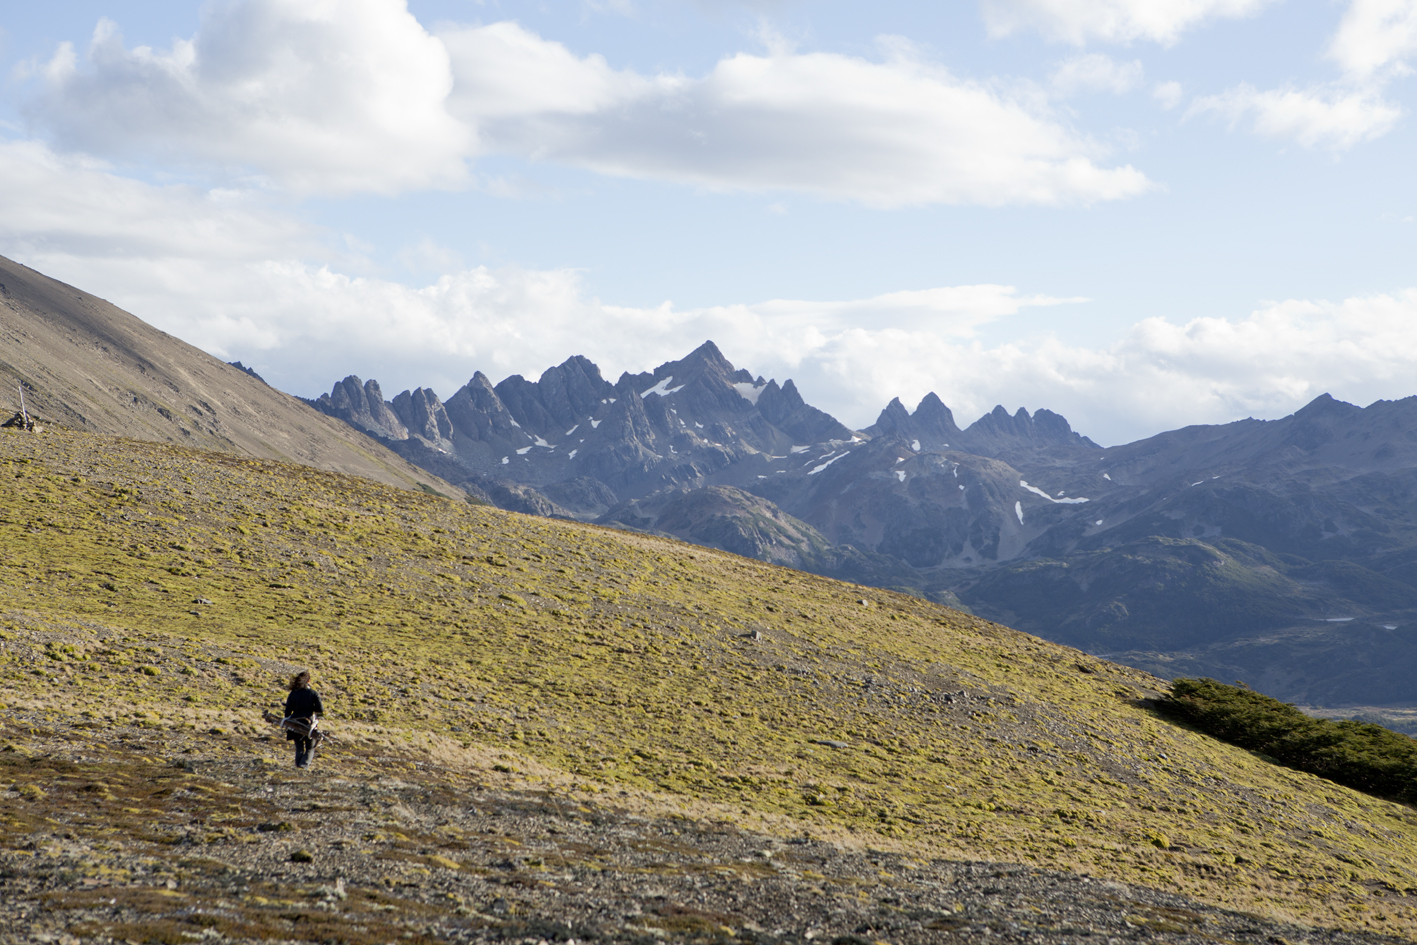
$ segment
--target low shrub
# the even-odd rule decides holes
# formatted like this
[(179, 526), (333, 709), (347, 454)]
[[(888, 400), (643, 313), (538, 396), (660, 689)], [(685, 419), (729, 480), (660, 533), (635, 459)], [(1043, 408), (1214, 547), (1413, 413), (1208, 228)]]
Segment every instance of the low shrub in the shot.
[(1352, 720), (1334, 721), (1309, 717), (1293, 706), (1245, 688), (1222, 684), (1210, 679), (1175, 679), (1170, 695), (1161, 703), (1162, 710), (1210, 735), (1269, 756), (1284, 765), (1317, 775), (1359, 791), (1406, 803), (1417, 803), (1417, 740), (1371, 723)]

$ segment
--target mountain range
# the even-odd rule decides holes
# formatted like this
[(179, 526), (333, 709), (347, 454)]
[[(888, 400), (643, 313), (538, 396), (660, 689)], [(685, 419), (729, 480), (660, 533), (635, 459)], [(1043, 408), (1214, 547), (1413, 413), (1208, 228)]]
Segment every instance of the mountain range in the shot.
[(962, 429), (940, 398), (931, 392), (912, 410), (893, 399), (870, 427), (855, 431), (805, 401), (791, 379), (780, 384), (734, 366), (711, 341), (681, 359), (609, 382), (587, 358), (574, 356), (532, 381), (516, 374), (495, 384), (480, 372), (444, 402), (427, 387), (403, 392), (386, 402), (377, 381), (348, 377), (311, 403), (424, 469), (501, 508), (663, 534), (812, 572), (917, 594), (1160, 673), (1239, 678), (1270, 694), (1316, 706), (1417, 704), (1417, 490), (1417, 397), (1359, 407), (1322, 395), (1289, 418), (1186, 427), (1120, 446), (1101, 448), (1055, 412), (995, 409)]
[(711, 342), (652, 371), (608, 381), (585, 357), (572, 357), (532, 381), (516, 375), (494, 384), (480, 372), (445, 402), (425, 387), (385, 400), (377, 382), (349, 377), (309, 404), (275, 390), (245, 366), (226, 364), (102, 300), (11, 261), (0, 259), (0, 378), (23, 387), (30, 412), (64, 427), (300, 463), (419, 490), (456, 494), (506, 509), (666, 535), (815, 573), (915, 594), (1166, 675), (1243, 679), (1259, 690), (1316, 708), (1416, 706), (1417, 522), (1417, 397), (1359, 407), (1322, 396), (1285, 419), (1186, 428), (1102, 449), (1052, 411), (994, 410), (962, 429), (940, 397), (928, 395), (912, 410), (893, 400), (870, 427), (855, 431), (805, 402), (793, 381), (776, 382), (734, 367)]

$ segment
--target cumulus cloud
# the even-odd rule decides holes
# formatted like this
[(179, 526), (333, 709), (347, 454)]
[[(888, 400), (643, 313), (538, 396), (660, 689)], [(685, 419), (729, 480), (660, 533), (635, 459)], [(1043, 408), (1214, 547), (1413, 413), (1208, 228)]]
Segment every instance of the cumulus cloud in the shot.
[(772, 366), (795, 376), (806, 395), (838, 411), (843, 420), (856, 427), (869, 423), (891, 395), (913, 406), (929, 390), (939, 394), (963, 425), (1001, 403), (1010, 409), (1046, 407), (1065, 414), (1080, 431), (1105, 444), (1124, 442), (1191, 423), (1223, 423), (1248, 416), (1283, 417), (1323, 392), (1364, 405), (1378, 399), (1411, 396), (1410, 364), (1417, 355), (1417, 288), (1400, 292), (1331, 302), (1296, 300), (1273, 304), (1240, 317), (1200, 317), (1181, 324), (1155, 317), (1138, 322), (1113, 342), (1096, 346), (1074, 345), (1048, 333), (1025, 341), (990, 346), (918, 328), (849, 328), (821, 332), (807, 348), (787, 350)]
[(980, 0), (984, 19), (991, 34), (1001, 36), (1025, 29), (1034, 29), (1050, 40), (1082, 45), (1091, 40), (1119, 43), (1147, 40), (1167, 45), (1175, 44), (1185, 32), (1217, 19), (1252, 16), (1275, 0)]
[[(448, 396), (478, 369), (498, 380), (512, 373), (533, 375), (575, 353), (590, 356), (612, 377), (682, 356), (709, 337), (737, 364), (768, 377), (794, 378), (808, 399), (854, 426), (866, 426), (893, 395), (911, 404), (933, 389), (966, 423), (998, 404), (1056, 409), (1098, 442), (1121, 442), (1188, 423), (1286, 414), (1323, 391), (1360, 403), (1411, 393), (1411, 365), (1417, 358), (1417, 289), (1333, 302), (1292, 300), (1239, 316), (1206, 316), (1181, 324), (1157, 318), (1142, 320), (1109, 344), (1078, 345), (1047, 332), (1006, 344), (985, 344), (980, 328), (1026, 311), (1076, 311), (1086, 300), (1025, 293), (1001, 285), (934, 287), (854, 300), (775, 300), (694, 308), (621, 306), (592, 297), (575, 270), (458, 268), (416, 286), (362, 272), (360, 259), (339, 256), (333, 239), (272, 210), (253, 195), (124, 180), (101, 164), (56, 154), (33, 142), (0, 144), (0, 223), (0, 252), (115, 302), (153, 324), (227, 360), (241, 358), (285, 391), (315, 396), (349, 373), (377, 378), (389, 393), (421, 384)], [(412, 248), (432, 263), (443, 252), (433, 243)]]
[(1410, 365), (1417, 356), (1417, 290), (1335, 303), (1290, 301), (1237, 318), (1205, 317), (1181, 325), (1161, 319), (1144, 319), (1111, 344), (1081, 347), (1048, 334), (1008, 344), (984, 345), (971, 327), (1038, 306), (1073, 301), (1025, 296), (1004, 285), (962, 286), (838, 303), (789, 300), (698, 308), (615, 306), (587, 296), (576, 272), (477, 268), (451, 273), (421, 288), (345, 275), (327, 268), (274, 262), (239, 267), (222, 283), (224, 298), (214, 305), (206, 294), (168, 301), (165, 329), (194, 339), (226, 358), (241, 358), (287, 389), (314, 396), (348, 373), (377, 377), (388, 392), (424, 384), (448, 396), (478, 369), (498, 380), (514, 372), (532, 376), (573, 354), (586, 354), (612, 379), (623, 370), (637, 372), (682, 356), (705, 339), (714, 339), (734, 363), (767, 377), (794, 378), (809, 400), (855, 427), (866, 426), (893, 395), (912, 405), (928, 391), (936, 391), (966, 423), (999, 404), (1058, 410), (1099, 442), (1122, 442), (1190, 423), (1285, 415), (1324, 391), (1361, 403), (1410, 394)]
[(1417, 0), (1351, 0), (1328, 50), (1329, 57), (1337, 62), (1349, 76), (1364, 80), (1387, 75), (1407, 75), (1411, 70), (1406, 61), (1417, 55)]
[[(1136, 196), (1152, 186), (1143, 173), (1128, 165), (1108, 166), (1106, 148), (1070, 127), (1033, 96), (1014, 97), (997, 85), (963, 79), (920, 56), (904, 40), (884, 38), (874, 59), (773, 47), (764, 55), (741, 53), (723, 58), (706, 75), (646, 74), (611, 67), (600, 55), (580, 56), (511, 22), (426, 32), (400, 0), (237, 0), (209, 7), (197, 35), (164, 51), (126, 47), (114, 24), (101, 21), (83, 58), (66, 43), (35, 77), (43, 89), (29, 107), (29, 117), (63, 148), (118, 158), (135, 157), (261, 176), (298, 193), (396, 192), (471, 185), (468, 161), (494, 154), (572, 165), (607, 175), (670, 181), (720, 191), (792, 191), (886, 207), (927, 204), (1081, 204)], [(1076, 88), (1127, 83), (1129, 66), (1114, 66), (1109, 76), (1095, 63), (1074, 66), (1063, 80)]]
[(34, 141), (0, 141), (0, 179), (7, 183), (0, 191), (0, 240), (9, 255), (22, 254), (48, 262), (57, 258), (110, 259), (120, 267), (127, 260), (257, 260), (280, 254), (303, 255), (322, 252), (322, 242), (310, 228), (272, 210), (256, 193), (231, 190), (206, 190), (184, 185), (157, 186), (117, 175), (105, 163), (89, 158), (58, 153)]
[(1099, 54), (1086, 54), (1071, 58), (1063, 62), (1050, 76), (1050, 83), (1054, 90), (1065, 96), (1083, 92), (1110, 92), (1114, 94), (1123, 94), (1140, 85), (1145, 71), (1139, 59), (1128, 63), (1120, 63), (1105, 55)]
[(722, 59), (705, 77), (645, 76), (612, 70), (600, 57), (579, 58), (511, 23), (444, 32), (457, 80), (449, 108), (477, 127), (487, 148), (584, 167), (610, 175), (668, 180), (724, 191), (796, 190), (884, 207), (933, 203), (1002, 205), (1083, 203), (1136, 196), (1152, 186), (1140, 170), (1099, 165), (1105, 149), (1027, 101), (1013, 98), (988, 85), (962, 79), (921, 58), (904, 40), (882, 40), (880, 61), (827, 53), (799, 53), (779, 48), (762, 55), (741, 53)]
[(1220, 94), (1196, 99), (1187, 111), (1186, 117), (1212, 112), (1227, 120), (1231, 128), (1246, 126), (1255, 133), (1268, 137), (1293, 140), (1305, 147), (1320, 147), (1341, 151), (1385, 135), (1401, 116), (1400, 108), (1384, 100), (1378, 92), (1371, 89), (1324, 86), (1301, 89), (1289, 86), (1261, 92), (1246, 83)]
[(61, 145), (98, 154), (203, 162), (255, 169), (298, 191), (391, 193), (412, 188), (460, 186), (466, 179), (464, 157), (472, 150), (471, 130), (448, 114), (444, 104), (453, 83), (447, 51), (397, 0), (244, 0), (207, 6), (198, 35), (161, 53), (148, 47), (127, 48), (115, 24), (100, 20), (82, 66), (70, 45), (63, 45), (44, 70), (44, 90), (28, 111), (32, 120), (48, 128)]

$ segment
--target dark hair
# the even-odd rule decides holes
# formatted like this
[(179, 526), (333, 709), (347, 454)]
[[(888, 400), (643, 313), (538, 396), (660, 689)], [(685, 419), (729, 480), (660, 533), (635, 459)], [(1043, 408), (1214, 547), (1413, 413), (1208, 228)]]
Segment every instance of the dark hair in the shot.
[(304, 688), (308, 688), (312, 674), (307, 670), (302, 670), (291, 678), (288, 688), (292, 691)]

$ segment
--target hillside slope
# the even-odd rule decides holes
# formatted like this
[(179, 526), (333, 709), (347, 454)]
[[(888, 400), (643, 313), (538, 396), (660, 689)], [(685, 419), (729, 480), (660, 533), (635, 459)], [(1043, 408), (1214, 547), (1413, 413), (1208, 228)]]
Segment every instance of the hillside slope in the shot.
[(0, 256), (0, 404), (7, 408), (3, 420), (19, 407), (16, 385), (24, 383), (29, 411), (48, 421), (72, 428), (301, 463), (409, 488), (423, 484), (449, 494), (454, 491), (445, 483), (340, 422), (336, 422), (245, 372), (153, 327), (108, 302)]
[[(532, 382), (515, 375), (495, 384), (479, 373), (444, 406), (430, 389), (404, 391), (386, 405), (377, 382), (348, 377), (314, 403), (426, 468), (513, 510), (643, 528), (832, 576), (957, 604), (1039, 635), (1165, 673), (1178, 671), (1244, 678), (1280, 698), (1322, 705), (1417, 705), (1417, 676), (1410, 672), (1408, 629), (1417, 625), (1417, 397), (1359, 407), (1322, 395), (1288, 418), (1186, 427), (1125, 445), (1101, 449), (1053, 412), (995, 409), (962, 430), (940, 398), (929, 393), (912, 412), (893, 399), (870, 428), (854, 432), (804, 402), (794, 384), (754, 378), (707, 342), (684, 358), (610, 384), (585, 357), (572, 357)], [(786, 534), (768, 522), (794, 522)]]
[[(472, 780), (519, 773), (577, 797), (643, 796), (684, 816), (728, 820), (781, 836), (808, 829), (923, 856), (1021, 863), (1179, 891), (1211, 904), (1355, 929), (1417, 930), (1417, 815), (1172, 725), (1147, 708), (1160, 680), (912, 597), (854, 586), (664, 539), (500, 512), (301, 467), (70, 432), (0, 435), (0, 476), (8, 485), (0, 510), (3, 696), (11, 723), (90, 729), (150, 725), (187, 737), (211, 730), (211, 752), (239, 752), (264, 730), (256, 710), (280, 698), (279, 679), (294, 666), (313, 665), (340, 737), (329, 757), (440, 758)], [(421, 855), (367, 834), (368, 854), (440, 868), (429, 844)], [(201, 850), (209, 860), (242, 837), (217, 831)]]

